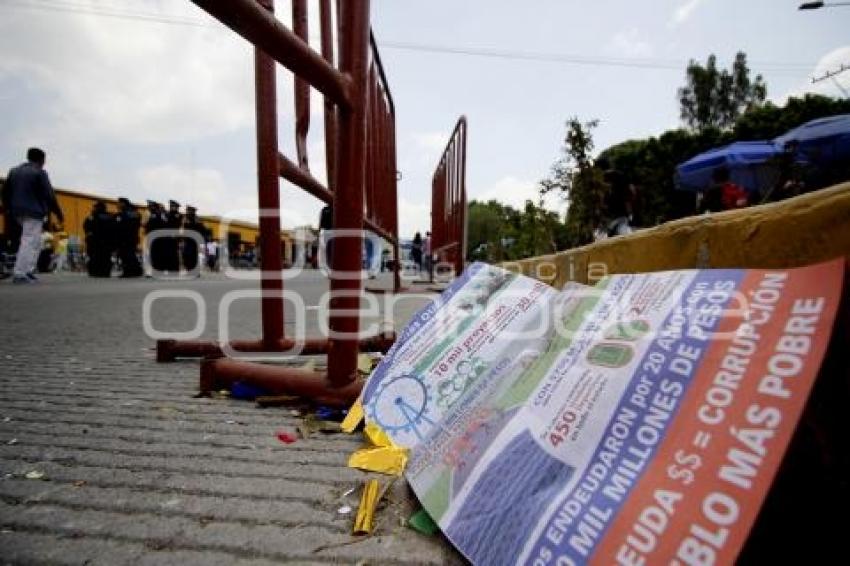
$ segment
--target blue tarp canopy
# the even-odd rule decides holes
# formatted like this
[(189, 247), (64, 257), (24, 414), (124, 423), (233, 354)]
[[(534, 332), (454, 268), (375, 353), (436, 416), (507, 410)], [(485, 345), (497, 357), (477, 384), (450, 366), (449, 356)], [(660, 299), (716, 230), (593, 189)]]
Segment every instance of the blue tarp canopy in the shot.
[(778, 169), (775, 157), (781, 153), (783, 146), (770, 141), (748, 141), (746, 142), (737, 142), (702, 153), (677, 166), (675, 178), (676, 186), (680, 190), (702, 191), (711, 187), (713, 173), (716, 168), (724, 166), (729, 170), (731, 180), (753, 194), (769, 189), (778, 179)]
[(850, 114), (844, 114), (813, 120), (795, 128), (773, 140), (776, 145), (781, 148), (790, 142), (797, 142), (797, 152), (815, 165), (827, 166), (837, 162), (850, 160)]

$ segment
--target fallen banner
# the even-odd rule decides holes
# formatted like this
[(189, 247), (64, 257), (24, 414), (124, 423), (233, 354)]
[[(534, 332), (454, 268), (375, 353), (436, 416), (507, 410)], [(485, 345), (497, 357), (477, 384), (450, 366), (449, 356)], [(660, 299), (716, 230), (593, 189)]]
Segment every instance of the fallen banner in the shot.
[(781, 270), (690, 270), (607, 277), (591, 288), (572, 284), (559, 291), (532, 279), (484, 264), (473, 264), (442, 295), (415, 316), (371, 376), (361, 397), (367, 420), (385, 431), (395, 443), (410, 450), (405, 475), (425, 508), (456, 547), (475, 564), (721, 564), (733, 562), (746, 539), (799, 420), (827, 346), (841, 295), (844, 261), (838, 260), (805, 268)]

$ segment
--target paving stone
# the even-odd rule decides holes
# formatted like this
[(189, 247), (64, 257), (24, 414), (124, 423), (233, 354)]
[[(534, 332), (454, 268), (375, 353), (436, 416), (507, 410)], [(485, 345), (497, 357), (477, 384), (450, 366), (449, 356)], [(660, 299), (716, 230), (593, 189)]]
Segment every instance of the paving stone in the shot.
[[(315, 434), (287, 446), (275, 439), (277, 430), (295, 430), (300, 421), (290, 408), (256, 408), (251, 402), (197, 397), (198, 362), (155, 363), (154, 342), (142, 329), (142, 306), (146, 295), (155, 289), (186, 289), (200, 293), (209, 325), (202, 336), (213, 339), (217, 334), (218, 305), (225, 293), (256, 284), (230, 281), (218, 275), (187, 282), (92, 280), (77, 274), (45, 275), (38, 286), (0, 285), (0, 560), (14, 564), (151, 564), (263, 566), (276, 563), (462, 564), (462, 560), (442, 537), (423, 537), (402, 525), (418, 504), (403, 479), (395, 480), (379, 513), (375, 536), (360, 539), (350, 535), (353, 516), (336, 512), (342, 505), (357, 506), (357, 487), (371, 475), (345, 467), (348, 455), (361, 444), (358, 436)], [(194, 323), (195, 307), (188, 301), (170, 300), (154, 304), (152, 320), (156, 329), (184, 329)], [(239, 338), (255, 338), (259, 332), (258, 301), (242, 300), (232, 306), (231, 334)], [(316, 272), (285, 283), (301, 295), (307, 305), (317, 304), (328, 283)], [(394, 315), (399, 328), (426, 300), (413, 298)], [(42, 480), (25, 479), (30, 470), (44, 473)], [(294, 328), (294, 317), (288, 312), (285, 326)], [(308, 320), (308, 330), (317, 328), (316, 320)]]

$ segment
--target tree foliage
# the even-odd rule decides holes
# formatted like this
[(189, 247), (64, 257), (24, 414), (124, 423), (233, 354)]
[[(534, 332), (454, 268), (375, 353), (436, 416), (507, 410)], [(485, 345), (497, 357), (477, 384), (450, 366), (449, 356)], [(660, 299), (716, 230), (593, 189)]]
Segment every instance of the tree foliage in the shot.
[(723, 131), (717, 128), (706, 128), (696, 131), (680, 130), (670, 130), (658, 137), (638, 140), (631, 140), (606, 148), (599, 156), (608, 158), (614, 167), (623, 172), (638, 187), (638, 202), (636, 207), (635, 224), (639, 226), (651, 226), (669, 220), (693, 214), (693, 193), (676, 190), (674, 184), (675, 169), (677, 165), (709, 149), (739, 141), (771, 139), (811, 120), (837, 114), (850, 113), (850, 101), (834, 99), (820, 95), (808, 94), (800, 98), (790, 98), (784, 106), (780, 107), (770, 103), (750, 110), (739, 117), (730, 129)]
[(491, 262), (497, 262), (547, 254), (567, 247), (567, 242), (564, 234), (566, 229), (558, 214), (547, 210), (529, 200), (522, 211), (494, 200), (484, 202), (472, 200), (468, 205), (467, 226), (467, 254), (470, 259)]
[(837, 99), (815, 94), (807, 94), (802, 97), (791, 97), (782, 108), (769, 102), (742, 115), (736, 122), (732, 131), (732, 137), (736, 140), (753, 140), (772, 139), (804, 123), (818, 118), (840, 114), (850, 113), (850, 99)]
[(593, 129), (599, 124), (596, 120), (584, 122), (574, 117), (567, 121), (562, 155), (552, 167), (550, 173), (540, 184), (541, 195), (552, 193), (560, 195), (567, 204), (564, 221), (529, 201), (522, 212), (494, 201), (469, 203), (469, 257), (486, 261), (502, 261), (544, 254), (589, 243), (602, 222), (608, 190), (603, 173), (594, 163), (603, 157), (637, 188), (637, 198), (632, 225), (650, 226), (695, 213), (694, 193), (676, 190), (674, 182), (676, 166), (702, 152), (737, 141), (770, 139), (813, 119), (850, 112), (850, 102), (812, 94), (790, 99), (781, 107), (766, 101), (766, 86), (760, 74), (751, 80), (744, 53), (738, 53), (731, 71), (717, 69), (716, 56), (710, 56), (704, 67), (692, 61), (687, 70), (688, 84), (679, 90), (682, 118), (689, 128), (668, 131), (657, 137), (626, 141), (607, 148), (594, 159)]
[(765, 100), (767, 92), (766, 85), (761, 75), (756, 75), (755, 79), (751, 79), (745, 53), (737, 52), (731, 70), (717, 68), (716, 55), (711, 54), (704, 66), (691, 59), (686, 71), (686, 83), (678, 92), (682, 119), (687, 126), (694, 130), (703, 130), (709, 128), (717, 128), (724, 130), (732, 127), (741, 115), (761, 105)]
[(593, 166), (592, 154), (594, 147), (592, 132), (599, 122), (593, 121), (583, 123), (574, 117), (566, 122), (567, 130), (562, 150), (563, 154), (553, 166), (549, 176), (541, 181), (541, 195), (556, 193), (566, 201), (568, 206), (565, 223), (567, 244), (571, 247), (582, 245), (593, 241), (593, 233), (601, 224), (605, 198), (608, 188), (603, 179), (603, 172)]

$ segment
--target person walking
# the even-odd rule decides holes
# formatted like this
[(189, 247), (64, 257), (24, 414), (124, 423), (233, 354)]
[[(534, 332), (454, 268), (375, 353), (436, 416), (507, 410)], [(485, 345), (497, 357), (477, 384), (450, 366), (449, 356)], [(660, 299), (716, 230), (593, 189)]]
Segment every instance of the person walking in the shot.
[(37, 280), (34, 271), (41, 248), (41, 234), (44, 222), (51, 213), (55, 214), (60, 225), (64, 222), (64, 217), (58, 203), (47, 173), (44, 167), (46, 155), (43, 150), (34, 147), (27, 150), (27, 161), (9, 171), (2, 193), (3, 205), (21, 228), (21, 238), (13, 272), (13, 283), (30, 283)]
[(119, 211), (115, 218), (116, 224), (116, 236), (117, 254), (122, 266), (122, 278), (132, 278), (140, 276), (144, 273), (137, 254), (139, 239), (139, 233), (141, 225), (141, 216), (126, 197), (118, 198), (119, 206)]

